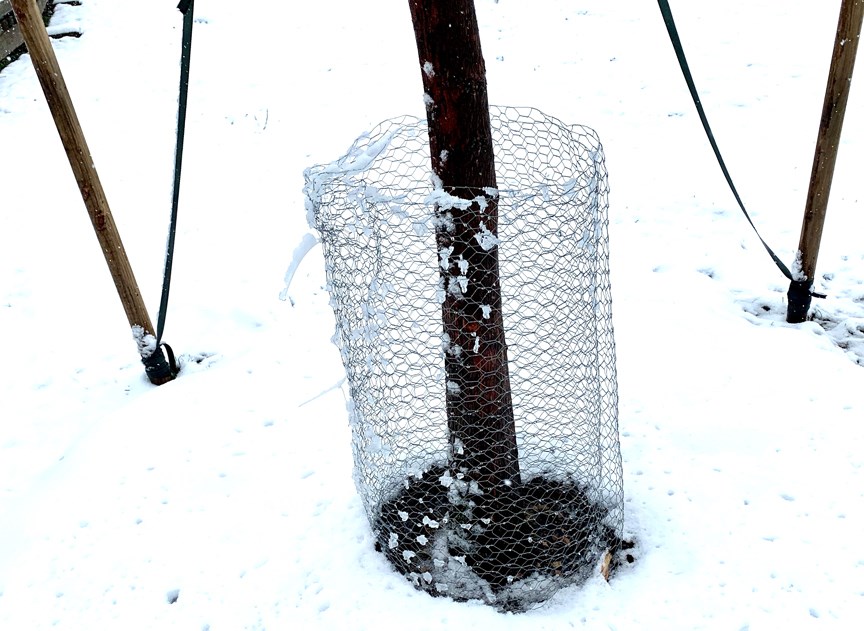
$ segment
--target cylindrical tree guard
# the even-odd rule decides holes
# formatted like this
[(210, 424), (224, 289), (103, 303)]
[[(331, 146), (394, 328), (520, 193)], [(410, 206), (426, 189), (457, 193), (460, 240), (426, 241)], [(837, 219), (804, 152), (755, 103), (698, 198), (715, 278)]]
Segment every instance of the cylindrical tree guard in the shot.
[[(306, 170), (306, 192), (309, 223), (319, 232), (325, 256), (328, 287), (336, 319), (335, 341), (341, 352), (350, 388), (349, 419), (352, 427), (355, 479), (379, 547), (393, 565), (421, 590), (462, 600), (479, 598), (504, 610), (521, 611), (547, 599), (559, 588), (579, 582), (619, 551), (623, 522), (623, 492), (617, 417), (617, 392), (608, 267), (607, 181), (601, 144), (592, 130), (567, 125), (533, 109), (491, 108), (498, 190), (445, 192), (431, 175), (426, 122), (409, 116), (387, 121), (357, 140), (342, 159)], [(453, 292), (465, 292), (469, 274), (455, 272), (471, 264), (435, 240), (448, 205), (482, 209), (488, 196), (498, 197), (497, 235), (480, 227), (474, 238), (484, 250), (497, 250), (518, 456), (518, 478), (504, 481), (504, 492), (490, 493), (460, 472), (460, 446), (448, 429), (447, 391), (460, 386), (447, 378), (446, 355), (457, 351), (441, 323), (442, 305)]]

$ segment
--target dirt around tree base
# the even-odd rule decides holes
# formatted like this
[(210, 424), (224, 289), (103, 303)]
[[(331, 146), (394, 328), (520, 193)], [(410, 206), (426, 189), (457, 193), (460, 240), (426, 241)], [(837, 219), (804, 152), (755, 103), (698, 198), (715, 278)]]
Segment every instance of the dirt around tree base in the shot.
[(451, 488), (453, 481), (445, 466), (429, 469), (421, 478), (408, 477), (402, 490), (382, 506), (376, 526), (376, 549), (384, 553), (393, 566), (422, 590), (434, 595), (446, 595), (456, 600), (481, 599), (506, 611), (522, 611), (548, 598), (558, 589), (587, 577), (607, 550), (613, 554), (613, 563), (622, 547), (621, 539), (603, 522), (608, 511), (590, 500), (585, 491), (574, 483), (536, 477), (525, 483), (501, 488), (496, 496), (471, 494), (461, 498)]

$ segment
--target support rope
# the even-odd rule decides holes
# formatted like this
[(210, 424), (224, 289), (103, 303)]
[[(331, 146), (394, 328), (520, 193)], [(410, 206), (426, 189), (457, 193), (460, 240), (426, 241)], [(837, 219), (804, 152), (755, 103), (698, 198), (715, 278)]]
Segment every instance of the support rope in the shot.
[(794, 292), (798, 294), (805, 292), (810, 296), (818, 298), (825, 298), (825, 294), (816, 293), (812, 291), (812, 281), (800, 280), (795, 278), (793, 274), (762, 237), (750, 216), (735, 186), (723, 159), (705, 113), (691, 73), (689, 67), (672, 14), (671, 9), (667, 0), (658, 0), (659, 7), (680, 66), (701, 122), (719, 165), (739, 207), (769, 255), (783, 275), (791, 282), (790, 293)]
[(164, 272), (156, 335), (157, 345), (165, 348), (172, 373), (176, 375), (179, 371), (173, 351), (170, 346), (162, 341), (166, 319), (172, 271), (179, 203), (179, 199), (188, 97), (189, 73), (192, 42), (192, 28), (194, 20), (194, 0), (181, 0), (177, 7), (184, 16), (182, 38), (181, 69), (178, 104), (177, 131), (171, 213)]

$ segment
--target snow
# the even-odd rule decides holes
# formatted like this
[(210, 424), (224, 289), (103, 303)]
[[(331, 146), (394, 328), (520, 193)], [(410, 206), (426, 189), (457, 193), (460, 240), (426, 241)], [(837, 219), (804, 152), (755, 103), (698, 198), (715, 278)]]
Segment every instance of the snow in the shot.
[(425, 203), (429, 205), (435, 205), (441, 210), (457, 209), (464, 210), (470, 207), (477, 200), (461, 198), (446, 192), (441, 186), (439, 181), (438, 186), (425, 198)]
[[(492, 103), (528, 105), (599, 131), (610, 176), (611, 258), (628, 536), (636, 540), (635, 561), (607, 582), (597, 574), (524, 615), (505, 615), (478, 603), (457, 603), (418, 592), (376, 550), (353, 483), (346, 391), (319, 247), (305, 250), (304, 168), (332, 162), (360, 133), (397, 114), (424, 115), (414, 39), (405, 3), (266, 3), (255, 29), (239, 28), (236, 1), (198, 2), (177, 251), (165, 339), (182, 356), (179, 379), (158, 388), (150, 385), (27, 56), (0, 72), (0, 133), (7, 156), (0, 174), (0, 326), (6, 362), (0, 386), (0, 629), (465, 629), (856, 629), (864, 613), (864, 245), (859, 172), (864, 152), (860, 77), (853, 81), (816, 278), (815, 320), (799, 326), (783, 322), (787, 282), (773, 266), (728, 191), (691, 103), (654, 2), (477, 2)], [(731, 0), (725, 3), (675, 3), (675, 16), (702, 99), (729, 168), (758, 228), (784, 261), (793, 262), (840, 2), (778, 3), (765, 0)], [(63, 7), (62, 19), (84, 35), (53, 42), (150, 315), (158, 304), (170, 199), (181, 19), (174, 0), (137, 3), (85, 0)], [(451, 592), (466, 573), (448, 566), (430, 578)], [(339, 169), (356, 169), (375, 157), (367, 153)], [(287, 280), (293, 304), (278, 298)]]
[(144, 328), (139, 325), (132, 325), (132, 335), (139, 353), (143, 358), (150, 357), (157, 348), (157, 341), (155, 336), (146, 332)]
[[(398, 134), (398, 129), (394, 129), (386, 135), (375, 141), (367, 144), (363, 143), (353, 146), (345, 156), (328, 164), (308, 168), (303, 172), (308, 181), (304, 189), (306, 196), (307, 224), (312, 228), (316, 228), (314, 213), (314, 206), (321, 203), (321, 196), (326, 183), (335, 176), (344, 176), (365, 171), (374, 161), (389, 145), (394, 135)], [(363, 136), (358, 140), (363, 140), (367, 137)]]
[(488, 251), (497, 246), (500, 242), (498, 238), (488, 229), (484, 222), (480, 222), (480, 231), (475, 234), (474, 236), (480, 246), (484, 251)]
[(307, 233), (302, 236), (300, 241), (294, 251), (284, 279), (284, 287), (280, 295), (280, 299), (285, 300), (290, 300), (293, 307), (294, 300), (289, 295), (290, 287), (294, 276), (305, 257), (318, 242), (317, 237), (310, 233)]

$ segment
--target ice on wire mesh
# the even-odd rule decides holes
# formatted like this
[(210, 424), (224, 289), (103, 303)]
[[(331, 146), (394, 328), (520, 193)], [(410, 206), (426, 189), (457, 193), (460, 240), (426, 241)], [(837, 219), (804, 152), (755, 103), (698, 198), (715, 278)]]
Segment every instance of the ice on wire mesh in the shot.
[[(608, 265), (607, 179), (602, 148), (593, 130), (565, 124), (532, 108), (491, 108), (491, 117), (498, 189), (484, 192), (498, 198), (498, 232), (480, 229), (475, 236), (480, 248), (497, 251), (520, 475), (518, 482), (492, 492), (473, 487), (451, 463), (460, 445), (449, 436), (446, 397), (460, 386), (446, 378), (444, 356), (450, 349), (441, 323), (445, 292), (459, 292), (467, 278), (464, 262), (450, 260), (453, 251), (439, 246), (435, 230), (447, 230), (444, 208), (463, 212), (479, 199), (443, 190), (431, 172), (426, 120), (406, 116), (386, 121), (358, 139), (337, 161), (305, 170), (307, 218), (321, 239), (338, 345), (347, 374), (355, 481), (382, 553), (421, 590), (462, 600), (479, 598), (502, 609), (521, 611), (547, 599), (558, 589), (585, 579), (608, 554), (617, 554), (623, 525), (623, 490), (617, 418), (617, 390)], [(443, 270), (456, 270), (445, 284)], [(479, 306), (487, 318), (491, 307)]]

